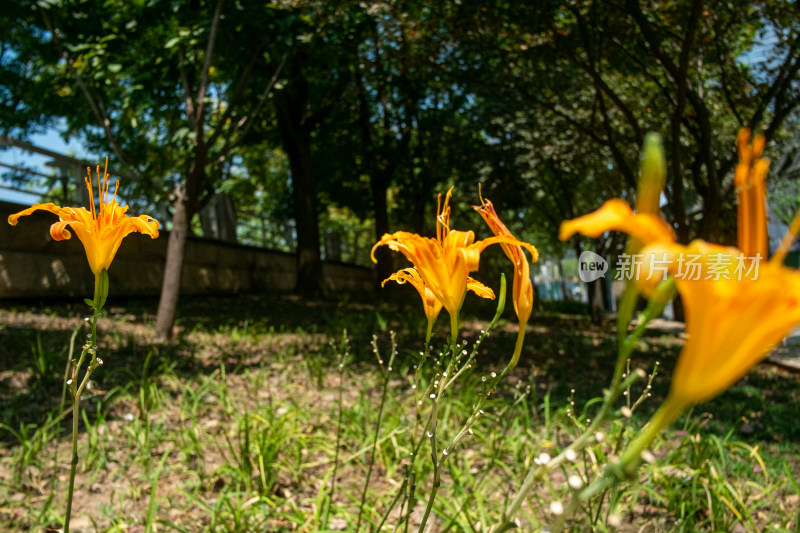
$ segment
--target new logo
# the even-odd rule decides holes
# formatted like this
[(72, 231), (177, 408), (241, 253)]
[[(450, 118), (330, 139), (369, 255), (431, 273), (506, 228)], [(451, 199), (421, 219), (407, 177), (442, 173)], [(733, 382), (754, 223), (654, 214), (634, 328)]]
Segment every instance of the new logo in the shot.
[(591, 282), (605, 276), (605, 275), (609, 268), (607, 261), (602, 257), (595, 253), (590, 251), (585, 251), (580, 254), (578, 265), (578, 270), (579, 278), (584, 282)]

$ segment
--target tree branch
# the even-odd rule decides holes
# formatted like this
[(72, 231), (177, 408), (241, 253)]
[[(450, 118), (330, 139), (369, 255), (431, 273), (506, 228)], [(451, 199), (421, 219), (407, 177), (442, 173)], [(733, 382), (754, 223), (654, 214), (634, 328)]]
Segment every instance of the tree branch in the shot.
[(101, 102), (96, 101), (80, 75), (74, 67), (73, 62), (67, 53), (60, 38), (60, 31), (52, 25), (46, 12), (42, 7), (38, 7), (43, 19), (46, 27), (53, 37), (53, 41), (58, 52), (64, 60), (69, 72), (74, 78), (85, 98), (96, 120), (104, 132), (104, 134), (115, 155), (132, 170), (137, 178), (142, 175), (142, 171), (128, 156), (123, 150), (117, 141), (110, 127), (110, 121), (104, 113)]
[(243, 140), (265, 104), (268, 97), (279, 77), (284, 67), (287, 58), (284, 56), (261, 95), (259, 101), (243, 123), (240, 121), (235, 128), (242, 128), (235, 141), (232, 139), (237, 130), (229, 131), (226, 137), (226, 142), (214, 159), (221, 162), (226, 156), (230, 150), (239, 145)]
[(186, 62), (185, 49), (182, 42), (178, 48), (180, 65), (179, 72), (181, 83), (184, 93), (184, 100), (185, 110), (190, 129), (193, 131), (196, 129), (196, 125), (194, 103), (192, 99), (190, 86), (185, 66)]
[(197, 107), (195, 115), (195, 124), (202, 122), (202, 114), (204, 110), (204, 100), (208, 85), (209, 71), (217, 34), (218, 25), (220, 20), (222, 7), (224, 0), (218, 0), (213, 16), (209, 36), (208, 42), (205, 54), (204, 63), (201, 75), (201, 79), (196, 100), (197, 102)]
[(209, 146), (213, 146), (216, 141), (223, 131), (223, 126), (231, 117), (249, 81), (258, 57), (258, 51), (255, 49), (237, 82), (232, 95), (228, 100), (228, 104), (223, 114), (217, 119), (217, 127), (207, 142)]

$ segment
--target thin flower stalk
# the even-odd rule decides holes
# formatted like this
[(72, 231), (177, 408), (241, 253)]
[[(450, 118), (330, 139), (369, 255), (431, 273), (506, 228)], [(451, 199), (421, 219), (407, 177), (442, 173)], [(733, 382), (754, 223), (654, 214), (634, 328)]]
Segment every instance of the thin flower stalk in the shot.
[[(623, 379), (621, 371), (615, 373), (611, 384), (605, 394), (603, 402), (598, 412), (583, 432), (568, 446), (557, 455), (548, 461), (538, 464), (532, 460), (528, 471), (514, 498), (504, 511), (500, 523), (493, 533), (501, 533), (518, 527), (514, 519), (528, 495), (537, 482), (541, 481), (554, 469), (563, 464), (570, 454), (581, 450), (596, 441), (598, 433), (611, 414), (615, 402), (625, 390), (642, 377), (638, 372), (632, 372)], [(618, 360), (627, 360), (632, 353), (637, 343), (646, 330), (646, 326), (651, 319), (660, 315), (666, 303), (660, 299), (650, 301), (641, 316), (641, 320), (620, 346)]]
[(390, 342), (390, 354), (388, 365), (384, 366), (380, 355), (376, 335), (372, 339), (373, 350), (377, 358), (383, 374), (382, 392), (371, 449), (371, 454), (366, 476), (361, 496), (356, 528), (356, 532), (360, 531), (360, 528), (370, 480), (374, 465), (377, 446), (388, 390), (390, 378), (390, 373), (397, 353), (395, 333), (392, 330)]

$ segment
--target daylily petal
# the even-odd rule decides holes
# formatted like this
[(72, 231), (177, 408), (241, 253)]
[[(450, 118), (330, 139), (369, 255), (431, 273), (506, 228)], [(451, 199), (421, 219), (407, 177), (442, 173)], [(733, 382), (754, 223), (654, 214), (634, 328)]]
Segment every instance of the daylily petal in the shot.
[(67, 230), (67, 226), (71, 223), (64, 221), (60, 221), (51, 225), (50, 234), (53, 239), (57, 241), (66, 240), (71, 238), (71, 233)]
[(538, 261), (539, 255), (538, 250), (532, 245), (526, 242), (517, 240), (517, 239), (510, 235), (496, 235), (482, 240), (475, 243), (471, 247), (482, 252), (484, 249), (493, 244), (503, 244), (503, 243), (522, 247), (531, 253), (533, 263), (534, 262)]
[(658, 216), (650, 214), (635, 214), (625, 201), (618, 199), (611, 199), (594, 212), (574, 219), (562, 222), (559, 233), (559, 238), (564, 241), (576, 233), (595, 238), (610, 230), (624, 231), (644, 244), (674, 241), (675, 237), (672, 228)]
[(467, 278), (467, 289), (471, 291), (478, 296), (482, 298), (489, 299), (495, 299), (495, 295), (492, 289), (488, 287), (480, 282), (475, 280), (472, 278)]
[(37, 203), (23, 210), (8, 217), (8, 223), (13, 226), (17, 225), (19, 218), (29, 215), (38, 210), (42, 210), (51, 212), (57, 215), (63, 219), (71, 221), (72, 217), (71, 209), (62, 208), (52, 203), (45, 203), (43, 204)]

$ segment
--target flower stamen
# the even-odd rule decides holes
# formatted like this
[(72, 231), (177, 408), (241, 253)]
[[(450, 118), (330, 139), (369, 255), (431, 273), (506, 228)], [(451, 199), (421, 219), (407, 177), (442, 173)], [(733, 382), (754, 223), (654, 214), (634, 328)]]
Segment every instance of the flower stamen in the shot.
[(766, 200), (766, 191), (765, 180), (769, 165), (769, 160), (761, 157), (765, 144), (765, 137), (757, 134), (750, 145), (750, 129), (742, 128), (739, 133), (737, 140), (739, 159), (734, 178), (739, 203), (737, 211), (738, 229), (738, 247), (748, 257), (766, 257), (768, 253)]

